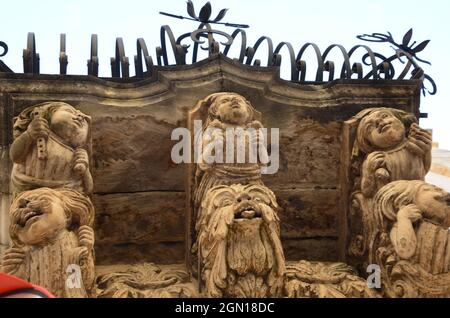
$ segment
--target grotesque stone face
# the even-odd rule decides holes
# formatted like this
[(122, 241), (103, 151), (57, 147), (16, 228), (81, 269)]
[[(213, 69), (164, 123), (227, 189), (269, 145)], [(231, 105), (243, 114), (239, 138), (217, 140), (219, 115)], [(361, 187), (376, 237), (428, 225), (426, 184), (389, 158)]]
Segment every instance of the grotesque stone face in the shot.
[(67, 225), (67, 221), (62, 202), (58, 197), (50, 194), (41, 194), (34, 192), (28, 192), (21, 196), (13, 203), (12, 210), (12, 221), (16, 226), (17, 232), (17, 236), (21, 242), (27, 245), (36, 245), (50, 240), (56, 237)]
[(250, 114), (248, 110), (248, 106), (245, 100), (242, 96), (234, 94), (219, 96), (216, 101), (218, 105), (218, 113), (219, 117), (222, 122), (231, 124), (236, 125), (242, 125), (246, 123), (250, 119)]
[(276, 212), (277, 206), (275, 197), (271, 190), (264, 186), (258, 185), (249, 185), (245, 186), (239, 184), (228, 186), (217, 186), (208, 191), (202, 203), (202, 207), (197, 222), (198, 237), (197, 244), (200, 254), (202, 280), (205, 286), (205, 292), (208, 297), (259, 297), (276, 296), (278, 287), (284, 273), (284, 256), (279, 235), (279, 220)]
[(239, 185), (234, 185), (225, 190), (221, 191), (214, 200), (214, 205), (219, 209), (226, 208), (232, 210), (234, 217), (234, 221), (245, 220), (262, 217), (262, 205), (270, 206), (272, 198), (268, 195), (270, 194), (262, 191), (261, 187), (256, 186), (252, 187), (246, 187)]
[(365, 137), (372, 146), (378, 148), (379, 150), (392, 148), (401, 143), (405, 138), (405, 129), (404, 125), (401, 121), (388, 111), (384, 110), (380, 110), (372, 113), (365, 118), (361, 128), (365, 133)]
[(89, 126), (86, 115), (77, 110), (69, 105), (65, 105), (60, 107), (55, 111), (53, 113), (50, 120), (50, 126), (51, 130), (75, 148), (85, 144), (88, 136)]

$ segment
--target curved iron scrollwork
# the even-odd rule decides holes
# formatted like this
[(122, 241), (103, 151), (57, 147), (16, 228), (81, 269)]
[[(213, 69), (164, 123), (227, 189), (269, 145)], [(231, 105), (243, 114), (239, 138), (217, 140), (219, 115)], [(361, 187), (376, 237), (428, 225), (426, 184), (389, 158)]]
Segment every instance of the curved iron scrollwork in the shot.
[(111, 59), (111, 67), (112, 77), (125, 77), (129, 77), (129, 58), (125, 56), (125, 51), (123, 41), (124, 40), (120, 37), (116, 39), (115, 53), (115, 57)]
[(39, 74), (40, 70), (40, 61), (39, 54), (36, 53), (36, 44), (35, 37), (34, 33), (29, 32), (27, 38), (27, 48), (23, 50), (23, 57), (24, 73), (28, 73)]
[[(297, 52), (290, 42), (282, 42), (275, 45), (271, 38), (262, 35), (252, 46), (247, 44), (247, 35), (245, 30), (249, 25), (222, 22), (228, 9), (221, 9), (216, 17), (212, 18), (212, 7), (208, 1), (197, 13), (191, 0), (187, 4), (187, 16), (176, 15), (164, 12), (159, 12), (166, 16), (198, 22), (199, 26), (195, 30), (176, 37), (169, 25), (163, 25), (160, 30), (160, 46), (156, 47), (156, 62), (158, 66), (185, 65), (189, 56), (194, 64), (199, 61), (201, 51), (206, 51), (209, 56), (220, 53), (229, 56), (233, 45), (237, 46), (238, 55), (233, 59), (245, 65), (276, 67), (288, 66), (290, 80), (294, 82), (311, 82), (320, 83), (340, 79), (387, 80), (394, 79), (422, 79), (422, 93), (433, 95), (437, 92), (435, 81), (420, 68), (420, 63), (431, 64), (416, 55), (427, 47), (429, 40), (419, 43), (411, 42), (413, 32), (411, 28), (404, 36), (401, 43), (396, 43), (390, 32), (358, 35), (357, 38), (363, 41), (389, 43), (394, 47), (394, 54), (389, 57), (374, 51), (366, 45), (358, 44), (347, 51), (342, 45), (332, 44), (322, 52), (315, 43), (305, 43)], [(140, 38), (136, 42), (137, 52), (134, 56), (135, 72), (137, 79), (152, 76), (154, 64), (144, 39)], [(111, 77), (129, 77), (129, 60), (126, 56), (122, 38), (116, 38), (115, 57), (111, 58)], [(24, 72), (29, 73), (39, 73), (39, 56), (36, 52), (34, 33), (29, 33), (27, 47), (24, 51)], [(91, 53), (88, 62), (88, 75), (98, 76), (99, 61), (98, 56), (98, 36), (94, 34), (91, 38)], [(60, 74), (67, 74), (67, 59), (64, 33), (60, 39)], [(213, 28), (214, 25), (221, 25), (237, 28), (230, 34)], [(8, 49), (5, 43), (0, 42), (0, 46), (4, 51), (0, 56), (4, 56)], [(312, 63), (306, 60), (306, 53), (314, 55)], [(257, 53), (262, 54), (262, 60), (256, 59)], [(402, 65), (399, 73), (398, 62)]]
[[(290, 80), (297, 82), (307, 82), (307, 62), (302, 58), (307, 48), (312, 48), (316, 56), (317, 68), (315, 74), (315, 82), (323, 82), (326, 77), (328, 82), (337, 79), (371, 79), (375, 80), (384, 79), (405, 79), (410, 72), (410, 79), (423, 79), (422, 91), (431, 95), (435, 94), (437, 89), (433, 79), (423, 71), (417, 62), (430, 63), (417, 57), (417, 53), (423, 51), (429, 42), (429, 39), (415, 46), (416, 42), (409, 45), (412, 35), (412, 29), (405, 34), (402, 44), (396, 43), (390, 33), (386, 34), (376, 33), (369, 35), (365, 34), (356, 36), (361, 40), (375, 42), (387, 42), (392, 44), (396, 47), (395, 54), (388, 58), (381, 54), (374, 52), (367, 45), (356, 45), (348, 51), (342, 46), (338, 44), (332, 44), (322, 52), (315, 43), (305, 43), (296, 54), (291, 42), (281, 42), (275, 48), (272, 40), (265, 36), (259, 38), (253, 46), (247, 46), (247, 35), (243, 29), (249, 26), (219, 22), (223, 19), (227, 11), (223, 9), (215, 19), (211, 20), (211, 6), (209, 2), (204, 5), (197, 16), (192, 2), (188, 0), (187, 7), (188, 17), (159, 12), (164, 15), (180, 19), (185, 19), (200, 22), (198, 29), (190, 33), (183, 34), (176, 40), (169, 26), (164, 26), (161, 30), (161, 47), (157, 48), (158, 65), (169, 65), (167, 55), (166, 34), (170, 40), (169, 45), (173, 52), (177, 65), (185, 64), (186, 58), (190, 45), (180, 45), (183, 40), (189, 38), (193, 41), (192, 58), (192, 63), (198, 62), (199, 48), (209, 51), (209, 55), (218, 53), (222, 51), (224, 55), (228, 55), (231, 47), (240, 34), (240, 47), (238, 61), (247, 65), (261, 66), (261, 61), (254, 58), (261, 45), (266, 41), (267, 47), (267, 59), (266, 66), (281, 66), (283, 60), (282, 49), (287, 50), (287, 60), (290, 67)], [(212, 29), (211, 24), (221, 24), (238, 28), (230, 35), (222, 31)], [(333, 50), (337, 50), (342, 60), (341, 65), (327, 58)], [(397, 60), (406, 65), (397, 77), (393, 61)], [(365, 50), (361, 60), (353, 61), (357, 50)], [(214, 39), (214, 34), (223, 37), (226, 41), (219, 42)], [(207, 38), (208, 46), (199, 46), (205, 43), (201, 38)], [(431, 85), (430, 89), (425, 88), (425, 81)], [(407, 62), (402, 61), (402, 57), (406, 57)]]
[(68, 57), (66, 53), (66, 35), (64, 34), (60, 34), (60, 55), (59, 59), (60, 65), (60, 75), (66, 75), (67, 73)]
[(92, 34), (91, 37), (91, 41), (90, 58), (87, 62), (88, 71), (88, 75), (98, 76), (99, 67), (98, 48), (98, 37), (96, 34)]
[(153, 61), (150, 55), (149, 55), (147, 47), (144, 39), (140, 37), (137, 41), (137, 55), (134, 56), (135, 70), (136, 76), (139, 77), (144, 77), (143, 63), (142, 59), (144, 59), (145, 64), (148, 75), (151, 76), (151, 74), (153, 67)]
[(0, 53), (0, 57), (1, 57), (5, 56), (8, 52), (8, 47), (6, 43), (2, 41), (0, 41), (0, 47), (4, 50)]
[[(406, 63), (401, 58), (406, 56), (407, 62), (402, 72), (396, 79), (404, 79), (411, 67), (415, 67), (412, 71), (412, 78), (423, 78), (424, 82), (422, 85), (422, 91), (424, 95), (427, 91), (430, 95), (434, 95), (437, 91), (437, 87), (433, 79), (428, 75), (424, 73), (423, 69), (419, 66), (419, 62), (431, 65), (431, 63), (418, 57), (417, 54), (425, 49), (430, 40), (426, 40), (416, 45), (416, 41), (410, 44), (413, 33), (413, 29), (410, 29), (403, 37), (401, 44), (396, 42), (390, 32), (387, 32), (387, 34), (377, 33), (358, 35), (357, 38), (364, 41), (373, 42), (380, 42), (389, 43), (394, 46), (395, 54), (388, 58), (378, 53), (375, 55), (383, 61), (379, 66), (386, 62), (389, 66), (388, 78), (394, 78), (395, 70), (392, 66), (393, 61), (397, 60), (404, 64)], [(431, 85), (431, 89), (426, 88), (425, 83), (426, 81)]]

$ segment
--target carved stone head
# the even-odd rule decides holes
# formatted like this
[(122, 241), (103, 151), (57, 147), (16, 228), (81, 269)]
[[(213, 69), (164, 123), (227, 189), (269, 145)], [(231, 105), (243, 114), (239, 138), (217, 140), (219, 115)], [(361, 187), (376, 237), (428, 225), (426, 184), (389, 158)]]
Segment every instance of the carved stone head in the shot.
[(375, 108), (377, 109), (365, 110), (362, 118), (358, 126), (357, 133), (357, 142), (359, 149), (366, 153), (370, 153), (376, 151), (388, 150), (394, 148), (402, 143), (405, 139), (410, 125), (417, 121), (413, 115), (400, 110), (389, 108)]
[(12, 240), (18, 245), (41, 245), (56, 239), (63, 230), (75, 230), (81, 226), (85, 225), (92, 226), (94, 215), (94, 209), (92, 203), (88, 198), (76, 191), (71, 189), (60, 189), (40, 188), (35, 190), (23, 192), (14, 200), (11, 206), (10, 213), (11, 219), (10, 232)]
[(210, 297), (265, 297), (270, 295), (274, 296), (284, 273), (284, 256), (279, 235), (279, 220), (276, 213), (278, 206), (273, 192), (265, 186), (257, 185), (249, 185), (245, 186), (238, 184), (229, 186), (217, 186), (209, 190), (203, 203), (197, 222), (197, 228), (198, 234), (197, 243), (199, 254), (201, 278), (205, 285), (205, 294)]
[(210, 105), (208, 112), (208, 121), (211, 122), (215, 120), (218, 120), (223, 123), (234, 125), (244, 125), (250, 122), (254, 119), (254, 110), (249, 101), (239, 94), (227, 92), (223, 92), (210, 95), (204, 100), (206, 104)]
[(427, 219), (435, 223), (446, 227), (450, 227), (450, 194), (438, 187), (420, 180), (402, 180), (389, 183), (378, 191), (374, 200), (375, 204), (374, 207), (376, 215), (381, 219), (385, 219), (396, 222), (400, 210), (408, 206), (415, 205), (420, 212), (422, 218)]
[(14, 125), (14, 137), (16, 138), (25, 131), (30, 122), (34, 119), (37, 114), (48, 121), (50, 129), (70, 146), (76, 148), (85, 145), (88, 141), (91, 118), (68, 104), (63, 102), (46, 102), (25, 109), (16, 119)]

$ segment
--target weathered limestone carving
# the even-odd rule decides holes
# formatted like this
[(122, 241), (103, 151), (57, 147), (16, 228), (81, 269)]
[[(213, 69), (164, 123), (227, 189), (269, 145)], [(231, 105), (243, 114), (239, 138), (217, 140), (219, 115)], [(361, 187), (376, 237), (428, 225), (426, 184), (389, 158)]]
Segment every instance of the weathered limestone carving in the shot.
[[(264, 140), (264, 134), (259, 129), (263, 127), (260, 121), (261, 115), (244, 97), (238, 94), (229, 92), (221, 92), (210, 95), (198, 102), (194, 110), (189, 113), (188, 120), (190, 128), (195, 131), (193, 121), (201, 120), (203, 125), (200, 135), (195, 135), (193, 139), (194, 153), (196, 148), (198, 153), (196, 164), (192, 164), (189, 169), (188, 193), (189, 211), (188, 231), (190, 235), (187, 242), (190, 253), (188, 257), (192, 273), (197, 276), (198, 263), (197, 256), (197, 235), (196, 226), (199, 211), (207, 192), (212, 188), (219, 185), (225, 185), (240, 184), (244, 185), (251, 184), (263, 185), (261, 178), (261, 167), (267, 162), (268, 156)], [(253, 160), (249, 160), (252, 152)]]
[(13, 192), (17, 194), (23, 191), (44, 187), (52, 188), (69, 187), (90, 195), (93, 188), (93, 182), (90, 167), (89, 157), (91, 144), (90, 129), (90, 117), (82, 113), (67, 103), (59, 102), (47, 102), (27, 108), (14, 120), (14, 141), (10, 150), (10, 155), (14, 164), (11, 178), (13, 187)]
[(277, 214), (277, 205), (275, 196), (271, 190), (261, 185), (238, 185), (229, 186), (223, 185), (214, 187), (207, 192), (198, 216), (196, 228), (198, 232), (197, 240), (201, 291), (208, 297), (274, 297), (281, 296), (284, 278), (285, 265), (284, 256), (279, 234), (279, 220)]
[(369, 220), (372, 213), (373, 198), (379, 189), (390, 182), (398, 180), (423, 180), (431, 165), (431, 151), (432, 141), (430, 133), (420, 128), (414, 115), (400, 110), (388, 108), (375, 108), (365, 110), (356, 115), (352, 120), (357, 122), (356, 139), (353, 150), (352, 167), (353, 175), (348, 182), (353, 183), (352, 194), (350, 200), (351, 228), (352, 236), (349, 248), (349, 254), (367, 261), (367, 233), (371, 232), (374, 225)]
[(1, 270), (7, 273), (15, 275), (49, 290), (57, 297), (85, 297), (92, 296), (95, 278), (93, 249), (94, 241), (94, 233), (92, 228), (94, 217), (94, 208), (89, 198), (72, 189), (60, 189), (41, 188), (24, 192), (17, 196), (11, 205), (10, 214), (11, 219), (10, 232), (13, 246), (5, 252)]
[(362, 118), (357, 131), (357, 146), (362, 152), (366, 154), (362, 167), (361, 191), (365, 197), (373, 197), (378, 189), (389, 182), (399, 180), (423, 180), (431, 165), (431, 157), (432, 139), (430, 133), (422, 129), (417, 125), (415, 117), (411, 114), (406, 113), (398, 110), (386, 108), (379, 108), (370, 111)]
[[(246, 184), (262, 184), (261, 177), (261, 162), (267, 162), (267, 151), (264, 144), (264, 137), (259, 129), (263, 127), (260, 121), (254, 119), (256, 111), (249, 102), (242, 96), (238, 94), (225, 92), (213, 94), (209, 96), (204, 100), (200, 102), (203, 107), (208, 107), (208, 116), (203, 129), (202, 140), (198, 140), (202, 145), (202, 151), (200, 155), (201, 161), (197, 166), (194, 203), (198, 208), (208, 190), (217, 185)], [(252, 136), (245, 138), (245, 143), (241, 144), (235, 141), (236, 136), (227, 134), (227, 129), (253, 129), (255, 133), (256, 140), (251, 140)], [(234, 153), (231, 162), (227, 163), (226, 145), (229, 138), (233, 138), (232, 142)], [(249, 155), (252, 145), (260, 147), (258, 160), (255, 162), (250, 162)], [(223, 158), (223, 163), (209, 162), (208, 156), (214, 156)], [(246, 156), (241, 164), (238, 160), (238, 152), (241, 150)]]
[(149, 263), (137, 264), (120, 269), (111, 269), (105, 273), (100, 274), (97, 278), (98, 294), (98, 298), (197, 298), (199, 297), (194, 284), (190, 280), (190, 276), (182, 266), (173, 265), (167, 266), (159, 266)]
[(361, 297), (368, 298), (379, 297), (377, 291), (368, 287), (367, 281), (358, 276), (355, 270), (351, 267), (343, 263), (332, 263), (310, 262), (302, 260), (298, 262), (289, 262), (286, 266), (286, 275), (285, 292), (288, 298), (354, 298)]
[(419, 180), (403, 180), (389, 183), (378, 191), (374, 199), (374, 209), (370, 221), (373, 225), (369, 243), (369, 262), (380, 265), (382, 273), (382, 282), (385, 294), (391, 297), (427, 297), (450, 296), (450, 194), (439, 188)]

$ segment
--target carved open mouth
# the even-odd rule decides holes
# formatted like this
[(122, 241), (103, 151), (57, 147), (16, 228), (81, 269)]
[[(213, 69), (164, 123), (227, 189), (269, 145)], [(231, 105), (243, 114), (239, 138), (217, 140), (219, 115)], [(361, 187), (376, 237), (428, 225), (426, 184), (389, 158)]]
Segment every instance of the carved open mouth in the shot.
[(245, 204), (241, 204), (235, 209), (234, 216), (235, 219), (248, 219), (259, 218), (261, 217), (261, 213), (258, 207), (253, 206), (251, 203), (243, 203)]
[(34, 209), (26, 208), (22, 211), (21, 216), (21, 217), (19, 221), (19, 225), (22, 227), (28, 226), (37, 221), (39, 218), (43, 213), (38, 207), (38, 209)]

